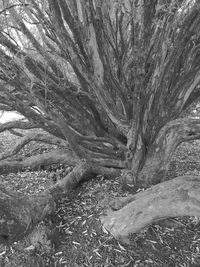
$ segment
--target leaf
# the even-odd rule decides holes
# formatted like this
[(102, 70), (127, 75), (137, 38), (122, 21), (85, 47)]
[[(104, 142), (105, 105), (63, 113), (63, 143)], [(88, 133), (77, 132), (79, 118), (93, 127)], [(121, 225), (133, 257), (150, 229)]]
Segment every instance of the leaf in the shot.
[(4, 251), (0, 253), (0, 257), (1, 257), (6, 254), (6, 251)]
[(56, 253), (55, 252), (55, 256), (56, 256), (60, 255), (64, 252), (60, 251)]
[(157, 241), (147, 239), (145, 240), (151, 242), (149, 243), (157, 244)]
[[(26, 251), (31, 251), (35, 249), (35, 246), (32, 245), (23, 249)], [(2, 253), (1, 252), (1, 254), (2, 254)]]
[(104, 226), (102, 226), (102, 229), (104, 233), (109, 234), (107, 230), (106, 230)]
[(118, 243), (118, 247), (119, 246), (121, 250), (126, 251), (126, 250), (123, 246)]
[(75, 241), (72, 241), (73, 244), (81, 246), (81, 244)]
[(102, 258), (102, 256), (96, 251), (94, 251), (98, 256)]
[(66, 230), (65, 228), (65, 233), (67, 234), (71, 234), (69, 235), (73, 234), (73, 232), (69, 230), (69, 228), (67, 228)]

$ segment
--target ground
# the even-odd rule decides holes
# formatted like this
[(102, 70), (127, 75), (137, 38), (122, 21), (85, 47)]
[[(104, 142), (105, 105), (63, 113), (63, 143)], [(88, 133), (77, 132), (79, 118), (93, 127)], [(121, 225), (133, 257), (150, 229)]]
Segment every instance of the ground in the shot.
[[(134, 188), (122, 188), (117, 177), (115, 180), (105, 180), (102, 176), (95, 177), (91, 180), (82, 184), (68, 196), (63, 196), (62, 200), (58, 203), (56, 215), (46, 220), (39, 227), (48, 227), (50, 230), (48, 238), (52, 240), (53, 246), (49, 246), (43, 247), (38, 244), (34, 247), (30, 246), (30, 237), (20, 242), (14, 244), (9, 248), (2, 246), (0, 248), (0, 266), (11, 267), (40, 267), (44, 266), (77, 267), (94, 267), (139, 266), (200, 266), (200, 219), (196, 217), (175, 218), (170, 220), (164, 220), (159, 222), (137, 234), (131, 235), (131, 244), (127, 246), (115, 240), (102, 226), (99, 219), (104, 212), (109, 201), (112, 197), (119, 196), (126, 196), (131, 190), (134, 194)], [(17, 190), (26, 194), (31, 194), (41, 192), (70, 171), (71, 166), (56, 166), (48, 170), (40, 170), (32, 172), (28, 170), (17, 174), (0, 175), (0, 178), (7, 187)], [(172, 159), (168, 176), (170, 178), (185, 174), (200, 175), (200, 142), (195, 141), (180, 146), (176, 153)], [(21, 156), (36, 154), (54, 148), (53, 146), (32, 143), (21, 151)], [(7, 132), (0, 135), (0, 147), (2, 151), (16, 142), (16, 137)]]

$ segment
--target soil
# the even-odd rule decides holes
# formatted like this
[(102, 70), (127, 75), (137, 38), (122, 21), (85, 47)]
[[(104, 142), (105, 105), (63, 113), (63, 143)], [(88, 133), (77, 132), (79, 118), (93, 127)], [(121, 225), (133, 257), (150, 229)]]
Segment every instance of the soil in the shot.
[[(118, 178), (111, 180), (106, 180), (103, 176), (98, 176), (89, 181), (83, 183), (67, 196), (64, 196), (57, 204), (57, 211), (55, 215), (46, 219), (42, 224), (51, 229), (49, 236), (52, 242), (52, 246), (45, 249), (41, 246), (31, 247), (28, 238), (14, 244), (8, 248), (2, 245), (0, 247), (0, 266), (11, 267), (40, 267), (44, 266), (77, 267), (104, 267), (119, 266), (123, 267), (156, 266), (178, 266), (182, 267), (193, 266), (200, 266), (200, 219), (196, 217), (173, 218), (161, 221), (145, 229), (138, 234), (131, 235), (131, 245), (125, 245), (120, 243), (111, 236), (102, 226), (99, 219), (103, 213), (110, 198), (117, 196), (126, 196), (129, 192), (121, 186)], [(49, 170), (40, 170), (32, 172), (28, 170), (17, 174), (0, 175), (0, 178), (5, 185), (10, 188), (27, 194), (31, 194), (40, 192), (47, 188), (58, 179), (60, 179), (70, 171), (71, 166), (54, 166)], [(200, 171), (200, 142), (194, 140), (193, 142), (182, 144), (177, 150), (171, 162), (168, 174), (168, 179), (185, 174), (199, 175)], [(20, 156), (25, 156), (40, 153), (56, 148), (45, 144), (37, 144), (33, 142), (20, 151)], [(7, 132), (0, 135), (0, 145), (1, 149), (6, 149), (16, 142), (16, 137)]]

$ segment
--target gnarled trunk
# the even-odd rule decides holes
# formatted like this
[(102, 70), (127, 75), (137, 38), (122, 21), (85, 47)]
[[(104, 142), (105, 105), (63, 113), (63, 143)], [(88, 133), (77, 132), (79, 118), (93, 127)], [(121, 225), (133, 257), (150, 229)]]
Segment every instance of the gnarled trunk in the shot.
[(129, 176), (128, 183), (133, 182), (135, 185), (147, 187), (153, 184), (156, 184), (165, 180), (165, 177), (169, 167), (169, 164), (175, 151), (179, 145), (183, 142), (198, 139), (200, 138), (200, 134), (199, 133), (200, 129), (199, 120), (192, 118), (185, 118), (171, 121), (165, 125), (161, 128), (152, 144), (146, 147), (140, 138), (134, 156), (131, 160), (132, 165), (130, 165)]
[(129, 234), (137, 232), (146, 226), (154, 222), (168, 217), (183, 216), (200, 216), (200, 201), (199, 197), (200, 189), (200, 177), (186, 176), (175, 178), (165, 182), (165, 177), (173, 154), (180, 143), (200, 138), (200, 127), (198, 119), (186, 118), (184, 119), (177, 119), (166, 124), (159, 132), (153, 143), (144, 154), (141, 153), (143, 146), (139, 146), (140, 150), (136, 151), (136, 155), (133, 157), (144, 155), (140, 159), (133, 162), (131, 170), (124, 173), (128, 182), (134, 182), (135, 186), (141, 186), (149, 187), (150, 185), (157, 184), (143, 192), (124, 198), (116, 199), (111, 205), (115, 211), (109, 211), (107, 216), (103, 217), (102, 221), (104, 225), (111, 233), (113, 236), (123, 239), (126, 243)]

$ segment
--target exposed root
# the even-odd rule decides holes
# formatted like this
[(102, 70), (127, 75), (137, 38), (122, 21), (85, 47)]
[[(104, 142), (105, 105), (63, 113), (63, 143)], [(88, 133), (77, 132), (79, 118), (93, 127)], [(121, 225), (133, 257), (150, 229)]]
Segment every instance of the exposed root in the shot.
[[(121, 203), (121, 209), (117, 211), (108, 211), (108, 215), (101, 218), (104, 227), (115, 237), (123, 240), (127, 240), (129, 234), (139, 232), (140, 230), (158, 220), (170, 217), (185, 216), (200, 216), (200, 177), (194, 176), (181, 176), (154, 186), (144, 191), (123, 199)], [(120, 208), (120, 200), (118, 202), (115, 208), (116, 209)]]
[(4, 186), (0, 185), (0, 243), (9, 244), (13, 242), (21, 239), (25, 236), (42, 220), (49, 214), (53, 213), (55, 210), (55, 201), (62, 197), (62, 195), (67, 193), (78, 185), (80, 181), (88, 179), (91, 175), (97, 174), (106, 175), (107, 177), (111, 177), (119, 175), (119, 170), (103, 168), (104, 167), (95, 166), (94, 164), (90, 164), (83, 160), (65, 177), (50, 188), (38, 195), (31, 196), (29, 197), (19, 193), (12, 191), (6, 190)]

